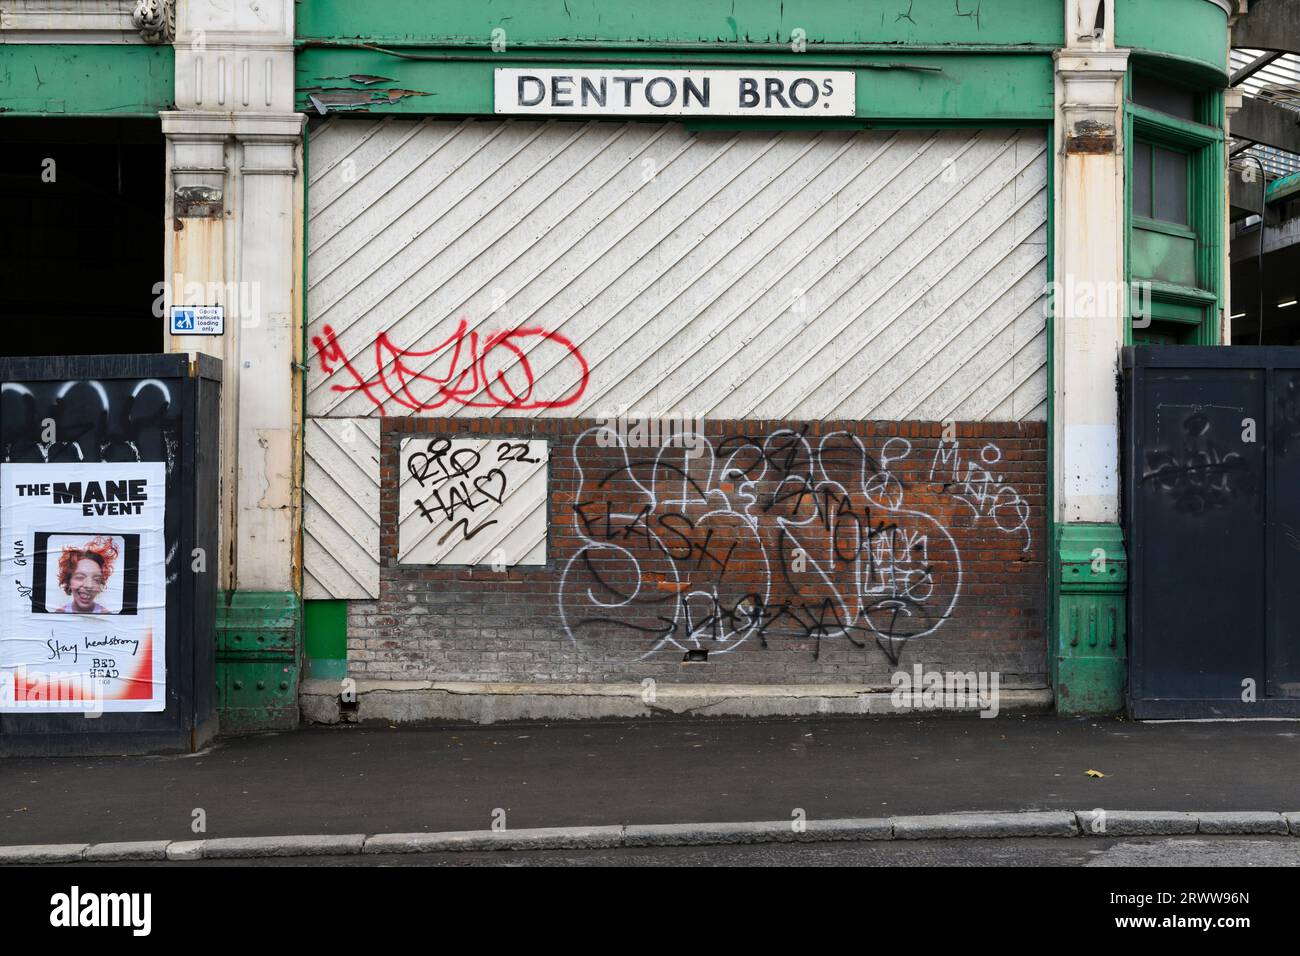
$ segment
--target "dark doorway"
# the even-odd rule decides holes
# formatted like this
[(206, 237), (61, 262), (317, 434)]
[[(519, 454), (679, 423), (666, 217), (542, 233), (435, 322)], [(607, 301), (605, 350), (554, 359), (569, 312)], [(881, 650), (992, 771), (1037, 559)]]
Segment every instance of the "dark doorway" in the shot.
[(1129, 712), (1137, 718), (1300, 717), (1300, 503), (1300, 347), (1141, 347), (1125, 348), (1125, 516), (1130, 575)]
[(0, 322), (5, 334), (0, 355), (82, 355), (162, 352), (165, 320), (155, 313), (164, 278), (165, 142), (158, 120), (0, 118), (0, 240), (4, 263), (0, 271)]

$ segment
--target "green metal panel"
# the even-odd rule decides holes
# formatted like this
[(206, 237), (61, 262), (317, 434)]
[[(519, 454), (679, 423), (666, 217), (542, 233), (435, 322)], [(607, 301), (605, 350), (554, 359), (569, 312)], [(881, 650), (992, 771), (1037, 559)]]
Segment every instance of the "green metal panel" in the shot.
[(1278, 201), (1300, 191), (1300, 173), (1296, 173), (1277, 180), (1268, 185), (1266, 193), (1266, 202)]
[(1211, 0), (1116, 0), (1115, 19), (1116, 45), (1142, 53), (1159, 54), (1193, 73), (1210, 71), (1227, 81), (1228, 37), (1227, 13)]
[(1063, 0), (805, 0), (797, 4), (774, 0), (657, 0), (654, 4), (624, 0), (497, 0), (493, 3), (467, 3), (462, 0), (389, 0), (375, 5), (346, 0), (307, 0), (297, 5), (296, 28), (299, 38), (368, 38), (380, 43), (489, 46), (495, 29), (506, 48), (591, 43), (599, 46), (684, 44), (691, 46), (792, 44), (801, 29), (809, 47), (822, 44), (899, 44), (929, 46), (1061, 46), (1064, 40)]
[(1058, 526), (1055, 545), (1054, 613), (1058, 622), (1052, 662), (1053, 683), (1058, 713), (1107, 713), (1120, 711), (1123, 705), (1126, 659), (1126, 607), (1127, 561), (1122, 532), (1117, 524), (1067, 524)]
[(1156, 279), (1178, 285), (1193, 287), (1197, 285), (1196, 242), (1194, 238), (1172, 235), (1164, 232), (1144, 229), (1135, 224), (1132, 233), (1132, 253), (1131, 266), (1133, 279)]
[(308, 676), (313, 678), (342, 680), (346, 675), (347, 639), (347, 600), (309, 600), (304, 602), (304, 631)]
[(234, 591), (219, 596), (217, 617), (217, 691), (222, 733), (294, 728), (298, 722), (297, 696), (302, 655), (300, 602), (295, 592)]
[(8, 115), (155, 116), (159, 110), (174, 109), (174, 49), (171, 45), (149, 46), (134, 44), (104, 45), (48, 44), (0, 44), (0, 112)]
[(405, 114), (493, 114), (493, 68), (529, 66), (561, 68), (578, 64), (627, 65), (631, 62), (681, 67), (700, 65), (719, 67), (823, 68), (856, 69), (857, 116), (865, 119), (954, 121), (969, 120), (1049, 121), (1053, 114), (1053, 64), (1050, 56), (1015, 54), (956, 54), (848, 55), (774, 54), (750, 57), (722, 54), (706, 58), (676, 54), (640, 55), (607, 53), (574, 55), (566, 59), (506, 60), (488, 55), (456, 58), (430, 53), (427, 59), (406, 59), (375, 50), (332, 48), (302, 49), (296, 59), (298, 109), (315, 113), (310, 94), (348, 92), (361, 102), (330, 109)]
[[(297, 725), (298, 701), (298, 666), (295, 661), (275, 660), (218, 661), (216, 666), (221, 734), (240, 733), (261, 730), (291, 729)], [(291, 723), (288, 714), (293, 714)]]

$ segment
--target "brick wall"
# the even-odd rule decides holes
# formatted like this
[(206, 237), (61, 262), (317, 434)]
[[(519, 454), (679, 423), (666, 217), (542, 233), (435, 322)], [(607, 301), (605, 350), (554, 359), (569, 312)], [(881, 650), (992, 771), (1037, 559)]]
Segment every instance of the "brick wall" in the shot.
[[(706, 422), (698, 456), (683, 447), (628, 448), (608, 435), (603, 448), (592, 420), (458, 419), (385, 419), (381, 445), (381, 582), (378, 602), (353, 602), (349, 617), (349, 671), (365, 679), (600, 682), (656, 680), (755, 683), (862, 682), (884, 685), (897, 669), (998, 670), (1004, 686), (1046, 685), (1046, 437), (1043, 423), (938, 423), (786, 422)], [(547, 566), (509, 569), (402, 566), (397, 563), (399, 441), (414, 433), (453, 437), (509, 436), (550, 442)], [(684, 651), (708, 648), (708, 663), (683, 663)]]

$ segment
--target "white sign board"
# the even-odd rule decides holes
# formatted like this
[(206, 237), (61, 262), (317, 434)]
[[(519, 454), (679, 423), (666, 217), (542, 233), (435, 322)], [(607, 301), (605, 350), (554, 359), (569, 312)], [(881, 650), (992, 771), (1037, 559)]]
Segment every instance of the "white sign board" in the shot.
[(87, 713), (163, 711), (166, 701), (165, 467), (163, 463), (75, 463), (17, 463), (0, 465), (0, 712), (78, 711)]
[(170, 332), (174, 335), (224, 335), (224, 307), (219, 305), (214, 306), (172, 306), (170, 310)]
[(503, 435), (492, 439), (405, 438), (400, 448), (399, 563), (430, 565), (489, 565), (501, 570), (509, 566), (546, 564), (548, 442), (541, 440), (516, 440)]
[(856, 116), (855, 75), (852, 71), (769, 71), (642, 69), (533, 69), (499, 68), (495, 70), (494, 103), (495, 113), (588, 116), (844, 117)]

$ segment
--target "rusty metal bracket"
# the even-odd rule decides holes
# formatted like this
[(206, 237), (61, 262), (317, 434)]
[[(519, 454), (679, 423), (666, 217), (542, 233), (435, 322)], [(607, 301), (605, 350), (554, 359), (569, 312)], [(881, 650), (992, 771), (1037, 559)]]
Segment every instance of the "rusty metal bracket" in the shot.
[(173, 213), (175, 218), (221, 218), (224, 214), (223, 191), (221, 187), (207, 185), (195, 184), (174, 187), (173, 196)]

